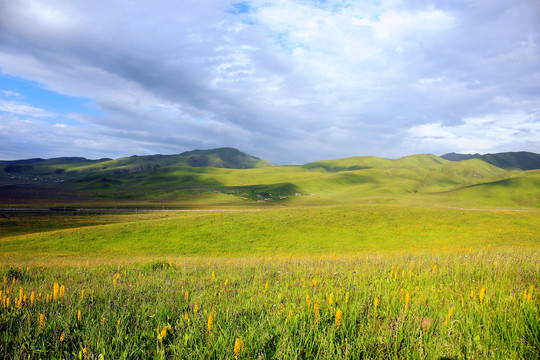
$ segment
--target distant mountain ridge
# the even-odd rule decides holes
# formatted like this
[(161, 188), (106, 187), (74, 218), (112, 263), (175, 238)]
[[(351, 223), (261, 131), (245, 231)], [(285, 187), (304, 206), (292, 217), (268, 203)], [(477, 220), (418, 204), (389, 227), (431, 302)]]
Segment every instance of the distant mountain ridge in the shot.
[(11, 161), (0, 161), (0, 168), (4, 173), (35, 174), (41, 174), (86, 173), (100, 171), (107, 171), (117, 173), (134, 173), (164, 167), (176, 166), (193, 167), (209, 167), (235, 169), (246, 169), (273, 166), (273, 164), (265, 160), (252, 156), (233, 148), (224, 147), (215, 149), (188, 151), (174, 155), (146, 155), (140, 156), (136, 155), (128, 157), (116, 159), (105, 158), (96, 160), (90, 160), (83, 157), (63, 157), (48, 159), (37, 158)]
[(453, 152), (445, 154), (440, 157), (446, 160), (453, 161), (460, 161), (472, 159), (479, 159), (498, 167), (507, 170), (517, 169), (522, 170), (533, 170), (540, 169), (540, 154), (522, 151), (523, 152), (508, 152), (488, 154), (480, 155), (482, 154), (458, 154)]
[(460, 161), (447, 160), (432, 154), (417, 154), (395, 159), (364, 156), (318, 161), (299, 166), (295, 165), (277, 166), (233, 148), (220, 148), (208, 150), (194, 150), (175, 155), (155, 155), (133, 156), (116, 159), (89, 160), (84, 158), (31, 159), (16, 161), (0, 161), (0, 207), (20, 203), (50, 204), (54, 207), (69, 200), (74, 208), (96, 203), (115, 205), (117, 201), (139, 207), (143, 202), (149, 206), (173, 204), (179, 207), (198, 207), (210, 204), (239, 206), (252, 202), (288, 206), (287, 204), (341, 204), (355, 202), (393, 203), (405, 198), (413, 200), (418, 196), (440, 203), (456, 204), (540, 207), (540, 170), (517, 171), (519, 167), (533, 168), (538, 155), (531, 153), (476, 155), (450, 154), (446, 156)]

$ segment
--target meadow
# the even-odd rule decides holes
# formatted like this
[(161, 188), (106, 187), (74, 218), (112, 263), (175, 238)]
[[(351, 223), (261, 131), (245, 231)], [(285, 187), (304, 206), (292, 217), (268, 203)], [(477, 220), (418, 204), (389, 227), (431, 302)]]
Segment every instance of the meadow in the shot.
[(316, 359), (400, 359), (404, 358), (437, 359), (531, 359), (540, 357), (540, 317), (539, 306), (540, 266), (539, 243), (540, 213), (533, 209), (525, 211), (451, 209), (447, 208), (365, 204), (298, 208), (279, 208), (233, 212), (179, 212), (106, 214), (87, 222), (70, 222), (66, 215), (44, 221), (48, 226), (26, 226), (28, 232), (2, 226), (0, 245), (0, 357), (5, 358), (70, 358), (103, 359), (141, 358)]

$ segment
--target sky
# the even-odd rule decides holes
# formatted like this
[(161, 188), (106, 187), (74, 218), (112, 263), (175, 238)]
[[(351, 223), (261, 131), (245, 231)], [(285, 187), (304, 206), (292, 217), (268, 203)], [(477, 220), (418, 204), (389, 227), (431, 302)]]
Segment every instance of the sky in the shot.
[(536, 0), (444, 0), (438, 1), (256, 0), (236, 1), (214, 0), (91, 0), (0, 0), (0, 159), (7, 160), (39, 157), (82, 156), (92, 159), (154, 154), (175, 154), (194, 149), (232, 147), (277, 164), (303, 164), (311, 161), (368, 155), (393, 158), (422, 153), (489, 153), (509, 151), (528, 151), (540, 153), (540, 2)]

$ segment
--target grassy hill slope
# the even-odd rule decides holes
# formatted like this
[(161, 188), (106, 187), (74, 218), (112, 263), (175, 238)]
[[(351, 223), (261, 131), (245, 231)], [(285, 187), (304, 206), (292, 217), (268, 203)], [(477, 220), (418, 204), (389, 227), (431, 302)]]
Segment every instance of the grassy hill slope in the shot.
[[(511, 172), (492, 165), (480, 159), (472, 159), (455, 162), (443, 159), (432, 154), (419, 154), (396, 159), (386, 159), (374, 157), (358, 157), (314, 162), (301, 166), (276, 166), (233, 149), (226, 148), (211, 150), (198, 150), (178, 155), (137, 156), (100, 162), (80, 163), (66, 168), (64, 182), (44, 184), (38, 191), (32, 184), (24, 188), (0, 188), (0, 206), (20, 202), (12, 195), (20, 192), (26, 200), (39, 195), (41, 204), (47, 204), (47, 198), (52, 207), (67, 203), (86, 208), (85, 199), (93, 199), (91, 203), (103, 206), (162, 207), (192, 208), (211, 206), (307, 206), (358, 203), (400, 203), (417, 197), (447, 203), (469, 203), (468, 199), (487, 199), (481, 201), (482, 206), (540, 207), (534, 173)], [(507, 180), (513, 185), (503, 187), (495, 194), (491, 183)], [(63, 200), (61, 194), (64, 190), (71, 193)], [(524, 181), (509, 180), (523, 175)], [(84, 199), (77, 203), (72, 202), (74, 198)], [(201, 166), (208, 163), (216, 166)], [(251, 168), (230, 168), (234, 166)], [(8, 190), (10, 194), (1, 195)]]
[(538, 212), (465, 211), (446, 209), (371, 205), (367, 206), (337, 206), (312, 208), (220, 213), (172, 213), (170, 218), (98, 226), (6, 237), (0, 243), (0, 254), (6, 259), (38, 257), (98, 258), (110, 256), (116, 258), (206, 256), (225, 256), (287, 255), (291, 253), (305, 255), (385, 251), (408, 252), (418, 249), (434, 249), (472, 247), (491, 243), (495, 246), (525, 246), (537, 244)]

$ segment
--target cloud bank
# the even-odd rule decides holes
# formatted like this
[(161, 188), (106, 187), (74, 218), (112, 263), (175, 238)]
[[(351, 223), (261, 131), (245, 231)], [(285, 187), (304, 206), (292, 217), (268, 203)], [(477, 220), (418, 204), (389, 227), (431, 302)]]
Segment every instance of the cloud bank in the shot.
[(540, 4), (536, 1), (421, 2), (381, 1), (310, 1), (294, 0), (229, 2), (220, 0), (136, 2), (130, 1), (17, 1), (0, 3), (0, 80), (8, 78), (31, 82), (42, 89), (87, 103), (79, 107), (52, 106), (28, 87), (0, 84), (0, 159), (78, 155), (92, 158), (128, 156), (134, 154), (176, 153), (192, 149), (230, 146), (279, 164), (361, 155), (396, 157), (417, 153), (528, 151), (540, 152)]

